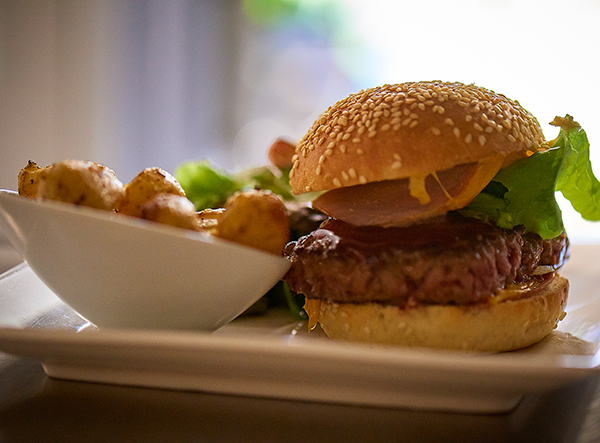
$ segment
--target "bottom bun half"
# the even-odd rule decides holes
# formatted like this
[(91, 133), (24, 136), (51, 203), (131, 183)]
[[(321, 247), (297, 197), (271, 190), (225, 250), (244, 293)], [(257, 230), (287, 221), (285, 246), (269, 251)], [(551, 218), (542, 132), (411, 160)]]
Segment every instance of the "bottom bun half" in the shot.
[(311, 318), (313, 322), (318, 321), (329, 338), (364, 342), (468, 351), (479, 351), (496, 352), (513, 350), (529, 346), (541, 340), (556, 328), (557, 324), (565, 315), (564, 310), (570, 285), (566, 278), (556, 275), (549, 284), (529, 297), (516, 300), (508, 300), (495, 304), (484, 303), (472, 306), (424, 305), (403, 309), (394, 306), (371, 303), (362, 304), (340, 303), (322, 300), (316, 313), (318, 318)]

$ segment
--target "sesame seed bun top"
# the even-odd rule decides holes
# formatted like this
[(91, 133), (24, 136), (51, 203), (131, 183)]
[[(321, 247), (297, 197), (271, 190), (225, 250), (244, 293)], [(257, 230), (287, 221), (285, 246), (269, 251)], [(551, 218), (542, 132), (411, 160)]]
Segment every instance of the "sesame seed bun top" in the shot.
[(525, 155), (526, 150), (536, 150), (545, 139), (537, 120), (518, 103), (492, 91), (472, 85), (433, 81), (386, 85), (361, 91), (351, 95), (328, 108), (316, 121), (297, 146), (290, 175), (290, 182), (294, 193), (326, 190), (384, 180), (392, 180), (445, 170), (460, 164), (475, 162), (498, 156), (515, 158)]

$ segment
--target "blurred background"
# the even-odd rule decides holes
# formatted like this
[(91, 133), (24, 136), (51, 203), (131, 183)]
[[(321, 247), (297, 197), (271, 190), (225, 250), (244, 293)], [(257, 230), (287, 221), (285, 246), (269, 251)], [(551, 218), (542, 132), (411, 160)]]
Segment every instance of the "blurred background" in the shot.
[[(280, 135), (296, 142), (326, 107), (353, 92), (376, 85), (417, 80), (443, 80), (475, 83), (516, 99), (539, 119), (548, 139), (559, 132), (547, 124), (557, 115), (571, 114), (584, 127), (591, 142), (597, 172), (600, 164), (600, 2), (596, 0), (411, 0), (167, 0), (0, 0), (0, 187), (15, 189), (18, 170), (31, 158), (42, 166), (66, 158), (93, 160), (110, 166), (125, 183), (146, 166), (159, 166), (171, 172), (184, 160), (207, 158), (229, 170), (265, 164), (267, 147)], [(598, 235), (598, 226), (580, 221), (566, 205), (565, 218), (574, 239)]]

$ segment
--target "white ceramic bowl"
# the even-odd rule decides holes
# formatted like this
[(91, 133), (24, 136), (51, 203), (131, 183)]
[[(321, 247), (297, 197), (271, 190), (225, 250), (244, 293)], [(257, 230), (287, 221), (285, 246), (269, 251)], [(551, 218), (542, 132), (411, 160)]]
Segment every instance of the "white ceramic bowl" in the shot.
[(12, 191), (0, 190), (0, 225), (13, 245), (42, 281), (66, 303), (83, 316), (100, 327), (117, 328), (185, 329), (216, 330), (236, 317), (266, 293), (288, 271), (289, 263), (284, 258), (200, 233), (118, 215), (109, 212), (55, 202), (42, 202), (22, 197)]

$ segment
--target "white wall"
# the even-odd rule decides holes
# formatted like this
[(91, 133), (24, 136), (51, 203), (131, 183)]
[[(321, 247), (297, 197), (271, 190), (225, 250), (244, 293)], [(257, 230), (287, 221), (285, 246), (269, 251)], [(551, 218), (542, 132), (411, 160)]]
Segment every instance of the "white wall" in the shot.
[(146, 166), (160, 166), (172, 172), (177, 164), (190, 158), (213, 157), (223, 163), (229, 158), (227, 117), (230, 104), (228, 90), (231, 55), (232, 35), (222, 29), (236, 29), (225, 24), (236, 18), (229, 15), (230, 2), (179, 0), (164, 1), (78, 0), (0, 0), (0, 187), (15, 189), (17, 172), (30, 158), (43, 165), (67, 158), (95, 160), (112, 167), (123, 181), (127, 181)]
[(97, 51), (94, 19), (96, 12), (96, 7), (78, 7), (76, 3), (45, 1), (1, 1), (0, 18), (0, 187), (15, 189), (16, 175), (30, 158), (46, 164), (58, 158), (73, 156), (90, 159), (97, 149), (95, 116), (94, 112), (96, 104), (94, 95), (97, 66), (97, 61), (94, 55)]

